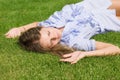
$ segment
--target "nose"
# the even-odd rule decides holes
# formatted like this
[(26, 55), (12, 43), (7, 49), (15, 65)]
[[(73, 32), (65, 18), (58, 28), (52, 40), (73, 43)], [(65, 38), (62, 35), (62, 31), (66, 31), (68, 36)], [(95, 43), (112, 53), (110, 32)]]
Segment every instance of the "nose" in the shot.
[(57, 39), (57, 36), (55, 32), (52, 32), (50, 36), (52, 40), (53, 39)]

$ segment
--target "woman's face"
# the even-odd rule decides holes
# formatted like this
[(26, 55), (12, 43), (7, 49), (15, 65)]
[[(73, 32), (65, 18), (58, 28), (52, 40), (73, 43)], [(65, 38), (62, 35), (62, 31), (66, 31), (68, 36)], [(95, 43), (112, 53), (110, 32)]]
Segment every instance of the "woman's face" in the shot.
[(62, 33), (62, 31), (58, 29), (54, 28), (47, 28), (43, 27), (40, 31), (41, 36), (40, 37), (40, 43), (42, 47), (46, 49), (47, 48), (48, 49), (54, 47), (60, 40)]

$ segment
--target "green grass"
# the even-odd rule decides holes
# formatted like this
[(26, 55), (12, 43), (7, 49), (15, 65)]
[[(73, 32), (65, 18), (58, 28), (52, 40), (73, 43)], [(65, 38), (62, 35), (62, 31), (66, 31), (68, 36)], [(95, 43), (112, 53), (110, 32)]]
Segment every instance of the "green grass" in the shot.
[[(21, 49), (20, 48), (17, 44), (17, 39), (6, 39), (4, 35), (9, 29), (30, 23), (36, 21), (41, 21), (47, 19), (54, 11), (59, 10), (66, 4), (75, 3), (80, 1), (78, 0), (0, 0), (0, 80), (120, 80), (120, 55), (101, 57), (95, 57), (85, 58), (81, 60), (76, 64), (72, 65), (68, 63), (65, 63), (59, 62), (59, 58), (56, 56), (51, 55), (47, 54), (44, 55), (40, 54), (36, 54), (32, 52), (28, 52)], [(112, 32), (104, 34), (98, 35), (94, 37), (97, 40), (112, 43), (118, 46), (120, 46), (120, 33), (119, 33)]]

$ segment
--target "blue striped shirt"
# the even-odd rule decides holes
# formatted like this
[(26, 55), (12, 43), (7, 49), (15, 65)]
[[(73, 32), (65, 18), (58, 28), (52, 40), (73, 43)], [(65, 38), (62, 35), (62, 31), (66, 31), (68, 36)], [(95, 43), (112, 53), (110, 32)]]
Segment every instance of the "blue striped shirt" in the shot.
[(57, 11), (46, 20), (40, 22), (38, 26), (50, 27), (59, 28), (63, 27), (64, 25), (64, 31), (63, 29), (62, 37), (60, 41), (61, 44), (66, 45), (70, 47), (75, 48), (78, 50), (82, 50), (89, 51), (95, 50), (95, 40), (93, 39), (91, 39), (91, 37), (97, 34), (103, 33), (109, 31), (120, 31), (120, 20), (117, 19), (115, 13), (116, 15), (115, 10), (106, 9), (112, 4), (110, 0), (84, 0), (84, 1), (74, 4), (67, 5), (63, 7), (61, 11)]

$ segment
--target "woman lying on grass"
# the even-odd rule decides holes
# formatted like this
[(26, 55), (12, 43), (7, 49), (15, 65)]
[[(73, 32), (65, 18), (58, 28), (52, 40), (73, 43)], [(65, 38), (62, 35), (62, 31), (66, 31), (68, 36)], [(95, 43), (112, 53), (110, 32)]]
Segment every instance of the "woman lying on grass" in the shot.
[[(18, 36), (20, 36), (19, 38), (19, 42), (21, 46), (25, 49), (29, 51), (40, 52), (47, 52), (45, 51), (56, 53), (54, 54), (59, 54), (62, 58), (59, 60), (65, 62), (69, 62), (72, 64), (76, 63), (76, 62), (85, 57), (94, 56), (102, 56), (109, 55), (120, 54), (120, 50), (117, 46), (107, 43), (96, 41), (93, 39), (91, 39), (91, 37), (97, 34), (98, 34), (110, 31), (120, 31), (120, 22), (119, 18), (116, 17), (116, 13), (119, 15), (120, 5), (119, 6), (120, 2), (119, 0), (111, 0), (113, 1), (107, 0), (85, 0), (81, 2), (75, 4), (67, 5), (60, 11), (57, 11), (46, 20), (45, 21), (37, 22), (32, 23), (27, 25), (16, 28), (14, 28), (7, 32), (6, 35), (7, 38), (14, 38)], [(115, 8), (117, 12), (114, 11)]]

